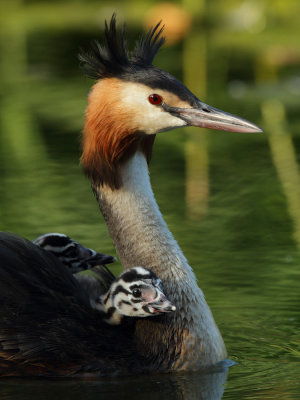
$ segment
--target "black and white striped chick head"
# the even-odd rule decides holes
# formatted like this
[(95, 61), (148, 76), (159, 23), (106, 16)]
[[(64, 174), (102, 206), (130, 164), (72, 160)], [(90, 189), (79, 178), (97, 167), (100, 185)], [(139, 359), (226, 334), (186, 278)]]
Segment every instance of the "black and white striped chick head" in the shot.
[(58, 233), (47, 233), (40, 236), (33, 241), (33, 243), (55, 255), (59, 260), (69, 268), (72, 273), (76, 273), (88, 269), (92, 268), (98, 265), (103, 265), (111, 263), (115, 261), (115, 257), (97, 252), (82, 245), (64, 234)]
[(176, 308), (166, 297), (163, 291), (161, 280), (151, 271), (142, 267), (133, 267), (122, 273), (112, 284), (108, 292), (104, 295), (100, 297), (99, 302), (96, 308), (106, 314), (104, 320), (110, 324), (116, 325), (121, 323), (123, 316), (134, 317), (148, 317), (177, 310)]

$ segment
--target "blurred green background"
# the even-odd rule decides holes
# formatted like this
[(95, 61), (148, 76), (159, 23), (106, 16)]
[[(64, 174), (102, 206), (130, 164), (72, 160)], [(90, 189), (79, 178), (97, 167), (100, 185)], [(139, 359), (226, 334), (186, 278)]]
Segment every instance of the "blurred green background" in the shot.
[[(207, 103), (255, 122), (264, 129), (264, 134), (219, 133), (192, 128), (164, 133), (157, 136), (150, 171), (156, 198), (171, 229), (194, 269), (225, 339), (230, 357), (239, 362), (230, 372), (223, 398), (287, 398), (299, 398), (300, 354), (299, 324), (300, 320), (299, 248), (300, 244), (300, 187), (299, 164), (300, 130), (300, 2), (296, 0), (189, 0), (166, 2), (157, 1), (31, 0), (2, 0), (0, 4), (0, 94), (1, 98), (0, 153), (0, 230), (12, 231), (32, 239), (45, 232), (63, 232), (92, 248), (110, 254), (116, 254), (87, 181), (82, 175), (79, 164), (80, 138), (88, 92), (92, 82), (81, 74), (77, 57), (79, 47), (87, 48), (93, 39), (103, 40), (104, 19), (109, 19), (115, 10), (119, 23), (127, 22), (129, 42), (132, 47), (142, 31), (162, 19), (165, 25), (166, 44), (155, 60), (155, 65), (168, 71), (184, 82), (199, 98)], [(111, 268), (117, 273), (122, 268), (118, 263)]]

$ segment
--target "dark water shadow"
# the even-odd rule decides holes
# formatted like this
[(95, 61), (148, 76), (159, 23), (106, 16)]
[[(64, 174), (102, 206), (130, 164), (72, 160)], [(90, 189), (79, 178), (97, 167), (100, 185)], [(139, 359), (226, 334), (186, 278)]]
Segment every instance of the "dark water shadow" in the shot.
[(67, 380), (47, 379), (6, 379), (0, 381), (0, 396), (2, 400), (38, 400), (53, 400), (57, 399), (84, 400), (108, 399), (112, 400), (129, 399), (149, 400), (154, 398), (161, 399), (215, 400), (222, 399), (225, 383), (227, 378), (228, 366), (222, 366), (216, 370), (204, 372), (141, 375), (136, 377), (116, 378), (106, 378), (102, 380), (78, 380), (73, 379)]

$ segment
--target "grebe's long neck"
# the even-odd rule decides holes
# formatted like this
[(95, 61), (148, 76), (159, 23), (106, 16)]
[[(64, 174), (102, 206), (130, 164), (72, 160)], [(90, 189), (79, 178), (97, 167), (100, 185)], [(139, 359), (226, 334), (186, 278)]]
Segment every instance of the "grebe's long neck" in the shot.
[(123, 164), (121, 172), (122, 186), (117, 189), (112, 189), (107, 185), (94, 187), (100, 207), (115, 245), (119, 257), (124, 267), (128, 268), (137, 265), (141, 265), (152, 270), (162, 279), (166, 294), (176, 306), (177, 311), (171, 315), (138, 321), (136, 331), (136, 340), (139, 351), (153, 362), (156, 368), (175, 370), (190, 369), (211, 365), (226, 358), (226, 350), (221, 336), (202, 292), (197, 285), (195, 277), (192, 270), (162, 217), (152, 191), (150, 183), (147, 163), (143, 152), (138, 151)]

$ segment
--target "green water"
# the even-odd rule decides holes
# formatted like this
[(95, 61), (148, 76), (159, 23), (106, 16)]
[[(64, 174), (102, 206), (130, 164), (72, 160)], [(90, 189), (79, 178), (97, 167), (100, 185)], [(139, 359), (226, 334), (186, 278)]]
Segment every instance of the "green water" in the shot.
[[(178, 131), (163, 134), (157, 138), (151, 169), (152, 180), (158, 202), (171, 230), (181, 245), (195, 272), (225, 340), (230, 358), (239, 364), (230, 368), (223, 398), (238, 399), (251, 399), (300, 398), (299, 380), (300, 370), (299, 311), (300, 307), (299, 284), (299, 251), (293, 239), (293, 223), (287, 209), (287, 205), (270, 158), (268, 144), (264, 135), (244, 135), (221, 133), (211, 133), (209, 137), (211, 151), (209, 180), (211, 187), (205, 214), (200, 217), (187, 216), (188, 208), (185, 202), (185, 162), (183, 152), (186, 139), (185, 132)], [(60, 136), (55, 132), (49, 132), (49, 139), (47, 164), (43, 159), (43, 168), (36, 168), (25, 172), (16, 165), (11, 165), (2, 178), (1, 195), (2, 229), (16, 232), (32, 239), (44, 232), (64, 232), (93, 248), (111, 254), (115, 254), (112, 244), (88, 183), (82, 175), (78, 162), (77, 137), (76, 132)], [(54, 393), (65, 398), (117, 398), (121, 392), (125, 398), (137, 398), (146, 399), (156, 392), (164, 398), (220, 398), (223, 390), (224, 373), (203, 376), (196, 374), (182, 374), (171, 376), (155, 376), (98, 382), (9, 381), (0, 383), (0, 393), (4, 399), (48, 397)], [(218, 384), (217, 394), (201, 397), (204, 380), (214, 387)], [(112, 268), (116, 273), (120, 271), (120, 264)], [(133, 385), (138, 385), (137, 393), (132, 394)]]
[[(193, 268), (224, 338), (230, 359), (237, 363), (227, 370), (202, 373), (155, 375), (101, 381), (53, 380), (0, 380), (0, 397), (6, 400), (39, 398), (90, 399), (149, 399), (154, 397), (164, 399), (300, 399), (300, 273), (300, 179), (299, 175), (300, 123), (298, 115), (300, 92), (296, 64), (280, 67), (264, 65), (256, 72), (261, 62), (256, 48), (267, 44), (272, 31), (268, 26), (259, 36), (243, 37), (227, 35), (228, 42), (212, 28), (207, 55), (207, 96), (204, 100), (212, 105), (246, 118), (262, 126), (266, 133), (252, 135), (208, 132), (195, 129), (174, 131), (157, 135), (150, 171), (155, 195), (165, 219)], [(78, 47), (97, 35), (96, 29), (92, 32), (77, 27), (57, 27), (29, 33), (26, 39), (23, 31), (9, 28), (1, 37), (2, 60), (1, 65), (0, 200), (0, 229), (19, 233), (31, 239), (45, 232), (64, 232), (87, 246), (115, 256), (114, 249), (87, 180), (83, 176), (79, 165), (80, 137), (87, 92), (91, 82), (79, 74), (75, 55)], [(183, 44), (166, 49), (158, 58), (156, 64), (186, 79), (197, 87), (197, 77), (183, 73), (179, 61)], [(117, 262), (111, 269), (117, 274), (122, 268)], [(135, 36), (141, 27), (129, 35)]]

